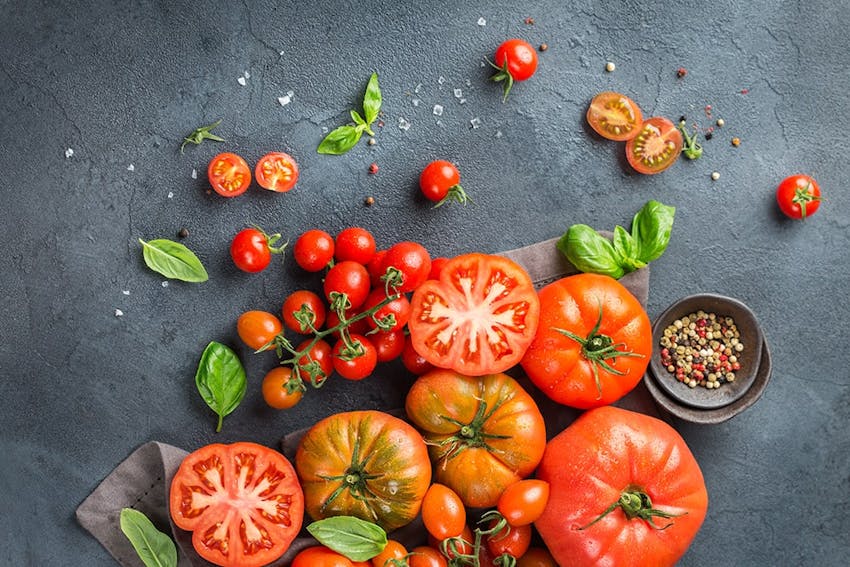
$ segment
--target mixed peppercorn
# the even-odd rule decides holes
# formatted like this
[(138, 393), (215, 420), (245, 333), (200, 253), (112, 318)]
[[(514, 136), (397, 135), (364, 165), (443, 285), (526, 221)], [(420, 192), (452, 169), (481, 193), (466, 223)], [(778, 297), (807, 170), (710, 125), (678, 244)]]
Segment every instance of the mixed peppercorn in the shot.
[(677, 380), (693, 388), (698, 385), (711, 389), (719, 388), (723, 384), (735, 381), (735, 372), (741, 369), (739, 358), (744, 349), (744, 345), (740, 340), (740, 333), (733, 319), (700, 310), (675, 321), (665, 329), (659, 342), (661, 347), (660, 354), (662, 363), (668, 372), (674, 375)]

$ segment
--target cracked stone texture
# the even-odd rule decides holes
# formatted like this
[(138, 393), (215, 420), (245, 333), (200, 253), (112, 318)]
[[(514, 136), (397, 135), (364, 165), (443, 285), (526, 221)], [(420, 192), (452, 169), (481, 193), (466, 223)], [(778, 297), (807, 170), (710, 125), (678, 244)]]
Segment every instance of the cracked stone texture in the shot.
[[(265, 408), (257, 385), (272, 359), (251, 354), (238, 343), (233, 323), (244, 309), (277, 310), (288, 291), (318, 283), (286, 258), (259, 276), (236, 272), (226, 252), (232, 234), (249, 223), (282, 231), (289, 239), (316, 225), (332, 233), (352, 224), (370, 228), (383, 246), (405, 239), (422, 240), (435, 255), (505, 250), (552, 237), (579, 221), (602, 229), (625, 223), (650, 197), (678, 207), (673, 237), (666, 254), (653, 264), (648, 312), (653, 318), (675, 299), (696, 292), (716, 292), (740, 298), (757, 312), (774, 355), (774, 378), (759, 404), (718, 427), (675, 423), (703, 467), (711, 499), (708, 518), (681, 565), (845, 565), (850, 555), (850, 376), (850, 357), (841, 337), (850, 309), (845, 285), (850, 278), (850, 197), (843, 116), (850, 73), (850, 17), (839, 2), (628, 2), (612, 7), (593, 2), (489, 3), (301, 2), (2, 2), (0, 44), (0, 193), (5, 229), (0, 258), (0, 359), (5, 386), (0, 435), (0, 531), (5, 537), (0, 563), (10, 565), (113, 565), (107, 553), (74, 522), (73, 510), (130, 451), (151, 438), (186, 448), (247, 439), (273, 446), (282, 435), (342, 409), (399, 407), (412, 378), (392, 363), (361, 384), (336, 379), (289, 412), (277, 413)], [(704, 106), (725, 120), (698, 162), (681, 162), (660, 176), (636, 176), (625, 163), (622, 145), (593, 136), (583, 119), (588, 100), (603, 89), (632, 95), (648, 115), (689, 118), (710, 127)], [(283, 150), (297, 156), (302, 172), (297, 189), (283, 196), (253, 189), (240, 199), (224, 200), (207, 192), (205, 165), (218, 150), (237, 151), (253, 164), (266, 151)], [(218, 435), (192, 381), (199, 354), (212, 338), (233, 345), (243, 355), (251, 384), (247, 397)], [(373, 69), (380, 73), (385, 115), (374, 147), (362, 143), (342, 158), (315, 154), (324, 131), (345, 122)], [(137, 238), (175, 237), (181, 227), (211, 273), (203, 285), (169, 283), (145, 268)], [(535, 77), (516, 86), (504, 105), (483, 61), (503, 39), (514, 36), (549, 45)], [(431, 209), (415, 189), (419, 170), (435, 157), (455, 160), (475, 204)], [(775, 207), (773, 191), (785, 174), (808, 172), (818, 180), (827, 198), (817, 215), (804, 223), (785, 220)], [(220, 118), (225, 144), (178, 149), (182, 135)], [(276, 100), (291, 89), (295, 94), (284, 108)], [(434, 103), (446, 107), (441, 117), (431, 114)], [(465, 105), (454, 98), (453, 88), (462, 88)], [(367, 174), (371, 161), (381, 166), (378, 175)]]

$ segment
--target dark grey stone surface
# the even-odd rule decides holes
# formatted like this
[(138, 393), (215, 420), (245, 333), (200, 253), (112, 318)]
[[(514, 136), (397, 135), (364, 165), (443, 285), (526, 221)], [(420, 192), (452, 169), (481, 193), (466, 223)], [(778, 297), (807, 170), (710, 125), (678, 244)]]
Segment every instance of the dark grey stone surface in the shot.
[[(416, 3), (374, 2), (0, 2), (0, 8), (0, 201), (4, 230), (0, 260), (0, 362), (4, 383), (0, 435), (0, 563), (7, 565), (113, 565), (105, 551), (74, 522), (75, 506), (133, 449), (152, 438), (190, 449), (214, 441), (251, 440), (273, 446), (282, 435), (336, 411), (399, 406), (411, 378), (392, 364), (362, 384), (335, 380), (287, 413), (265, 409), (257, 384), (273, 360), (249, 354), (235, 336), (234, 320), (249, 307), (276, 311), (287, 292), (314, 282), (287, 260), (256, 276), (239, 273), (228, 258), (229, 239), (243, 226), (255, 223), (292, 237), (315, 225), (333, 233), (349, 225), (365, 225), (384, 246), (404, 238), (423, 241), (435, 255), (510, 249), (558, 235), (574, 222), (606, 228), (625, 223), (650, 197), (678, 207), (672, 243), (652, 269), (649, 314), (654, 318), (675, 298), (702, 291), (739, 297), (757, 313), (773, 351), (774, 377), (761, 402), (729, 422), (715, 426), (677, 425), (703, 467), (711, 499), (708, 517), (682, 565), (846, 565), (850, 554), (850, 377), (844, 325), (850, 317), (846, 117), (850, 79), (850, 17), (840, 1), (672, 2)], [(726, 121), (696, 163), (682, 161), (660, 176), (636, 176), (624, 163), (622, 146), (593, 136), (582, 119), (591, 96), (608, 88), (628, 93), (650, 115), (687, 116), (708, 127), (705, 104)], [(207, 194), (203, 171), (211, 155), (226, 148), (253, 162), (266, 151), (285, 150), (297, 157), (303, 171), (296, 190), (280, 196), (255, 189), (234, 201)], [(219, 434), (192, 381), (199, 354), (211, 338), (231, 344), (244, 356), (251, 384), (247, 397)], [(380, 72), (385, 116), (376, 147), (362, 144), (342, 158), (315, 154), (323, 130), (345, 122), (372, 69)], [(205, 285), (169, 283), (144, 267), (137, 238), (175, 237), (181, 226), (211, 274)], [(535, 78), (516, 87), (505, 105), (481, 63), (503, 39), (516, 36), (548, 45)], [(417, 173), (434, 157), (456, 161), (474, 205), (433, 210), (416, 194)], [(774, 189), (784, 175), (806, 172), (818, 179), (826, 199), (818, 214), (804, 223), (786, 221), (774, 206)], [(225, 144), (177, 149), (182, 135), (220, 118)], [(291, 89), (293, 102), (283, 108), (276, 99)], [(434, 103), (446, 108), (440, 119), (431, 113)], [(366, 173), (371, 161), (381, 166), (377, 176)], [(370, 209), (361, 204), (367, 194), (378, 200)], [(683, 81), (674, 76), (679, 66), (689, 69)], [(462, 88), (465, 105), (452, 95)]]

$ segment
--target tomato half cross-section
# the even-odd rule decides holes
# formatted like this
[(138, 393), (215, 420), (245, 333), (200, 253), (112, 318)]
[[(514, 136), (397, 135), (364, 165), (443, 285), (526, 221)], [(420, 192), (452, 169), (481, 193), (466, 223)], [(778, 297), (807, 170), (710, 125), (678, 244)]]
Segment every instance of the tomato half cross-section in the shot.
[(643, 122), (641, 110), (633, 100), (622, 94), (608, 91), (600, 93), (593, 98), (588, 109), (586, 117), (589, 124), (596, 132), (605, 138), (617, 141), (626, 141), (637, 135)]
[(234, 153), (220, 153), (209, 162), (208, 169), (208, 179), (213, 189), (220, 195), (226, 197), (235, 197), (241, 195), (249, 188), (251, 181), (251, 171), (244, 159)]
[(292, 189), (298, 180), (299, 170), (296, 162), (290, 155), (282, 152), (273, 152), (263, 156), (258, 162), (255, 168), (255, 176), (259, 185), (267, 190), (277, 192), (286, 192)]
[(269, 448), (253, 443), (241, 442), (228, 445), (210, 444), (186, 456), (172, 480), (169, 499), (171, 517), (178, 527), (192, 532), (192, 543), (199, 555), (214, 564), (226, 567), (259, 567), (275, 561), (287, 550), (301, 528), (304, 511), (304, 498), (293, 467), (283, 455)]
[(635, 135), (626, 142), (626, 154), (628, 163), (638, 172), (644, 174), (657, 174), (667, 169), (678, 159), (683, 147), (683, 137), (681, 133), (671, 121), (662, 117), (652, 117), (645, 120)]
[(419, 354), (434, 366), (453, 370), (469, 376), (477, 376), (504, 371), (518, 363), (534, 337), (538, 324), (540, 305), (530, 277), (521, 266), (505, 257), (476, 253), (458, 256), (448, 261), (440, 272), (439, 280), (428, 280), (415, 290), (411, 300), (411, 315), (408, 325), (413, 346)]
[(701, 526), (707, 512), (708, 496), (702, 473), (696, 460), (683, 439), (671, 426), (656, 418), (610, 406), (589, 410), (549, 442), (537, 472), (537, 478), (549, 482), (551, 489), (547, 506), (535, 526), (558, 564), (577, 566), (615, 565), (619, 567), (672, 566), (685, 552)]

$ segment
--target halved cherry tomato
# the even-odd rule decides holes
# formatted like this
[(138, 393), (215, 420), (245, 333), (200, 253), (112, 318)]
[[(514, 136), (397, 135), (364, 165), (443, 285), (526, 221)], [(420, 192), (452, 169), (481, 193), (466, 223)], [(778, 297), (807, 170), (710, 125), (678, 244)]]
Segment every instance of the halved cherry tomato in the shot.
[(350, 334), (352, 344), (360, 343), (361, 354), (352, 353), (348, 354), (344, 352), (346, 348), (345, 343), (341, 340), (336, 343), (333, 348), (332, 355), (333, 365), (336, 372), (345, 379), (352, 380), (361, 380), (369, 376), (374, 370), (377, 364), (377, 353), (375, 348), (369, 339), (362, 335)]
[[(334, 370), (332, 358), (332, 348), (325, 340), (318, 340), (310, 350), (299, 358), (298, 362), (303, 380), (318, 383), (323, 381), (330, 377)], [(308, 366), (312, 362), (316, 362), (323, 375), (311, 378)], [(311, 343), (313, 339), (307, 339), (296, 347), (297, 352), (303, 352)]]
[(354, 563), (344, 556), (324, 546), (319, 545), (307, 548), (298, 553), (293, 560), (291, 567), (353, 567)]
[(473, 551), (473, 546), (474, 536), (472, 531), (469, 526), (465, 526), (460, 536), (448, 538), (444, 540), (440, 540), (429, 534), (428, 540), (429, 546), (440, 549), (443, 555), (450, 560), (455, 558), (456, 555), (471, 555)]
[[(498, 557), (502, 555), (509, 555), (515, 558), (520, 557), (526, 553), (530, 545), (532, 533), (532, 528), (530, 524), (527, 525), (507, 527), (494, 534), (487, 536), (487, 546), (490, 552), (494, 557)], [(495, 524), (491, 522), (490, 526), (491, 530)]]
[(342, 261), (349, 260), (357, 262), (365, 266), (371, 261), (376, 252), (376, 244), (374, 238), (370, 232), (363, 228), (357, 227), (350, 227), (342, 230), (336, 237), (335, 242), (335, 256), (337, 261)]
[(216, 444), (207, 445), (188, 455), (182, 462), (171, 483), (169, 500), (171, 518), (178, 527), (192, 532), (192, 544), (200, 556), (214, 564), (227, 567), (259, 567), (277, 560), (289, 547), (301, 528), (304, 512), (304, 497), (293, 466), (283, 455), (271, 449), (254, 443), (242, 442), (228, 445)]
[(322, 270), (329, 264), (333, 257), (334, 253), (334, 240), (328, 233), (318, 229), (312, 229), (307, 231), (298, 237), (293, 248), (294, 259), (299, 266), (305, 270), (311, 272), (317, 272)]
[(412, 313), (408, 324), (411, 340), (416, 351), (429, 362), (440, 368), (449, 368), (468, 376), (477, 376), (504, 371), (518, 363), (533, 339), (537, 329), (539, 314), (539, 301), (531, 280), (526, 271), (512, 260), (499, 256), (471, 253), (452, 258), (442, 269), (439, 280), (428, 280), (415, 291), (411, 300)]
[[(297, 290), (289, 295), (284, 301), (282, 308), (283, 323), (290, 329), (300, 334), (311, 334), (314, 329), (319, 329), (324, 325), (326, 318), (326, 308), (323, 299), (313, 292), (308, 290)], [(313, 314), (312, 329), (310, 327), (302, 328), (301, 324), (293, 314), (300, 311), (305, 308), (308, 312)]]
[(499, 498), (497, 506), (498, 510), (511, 526), (528, 525), (537, 520), (544, 511), (549, 495), (549, 486), (547, 482), (537, 479), (525, 479), (508, 486)]
[(634, 137), (628, 140), (626, 144), (626, 154), (629, 164), (638, 172), (644, 174), (657, 174), (667, 169), (679, 158), (683, 145), (683, 138), (681, 133), (671, 121), (662, 117), (652, 117), (645, 120)]
[(371, 559), (371, 567), (393, 567), (399, 563), (393, 563), (393, 560), (401, 560), (407, 556), (408, 552), (404, 545), (398, 541), (393, 539), (389, 539), (386, 545), (381, 553)]
[(371, 283), (368, 272), (363, 265), (353, 261), (343, 261), (334, 265), (325, 276), (324, 287), (325, 296), (330, 302), (332, 292), (347, 294), (351, 309), (357, 309), (363, 305), (370, 293)]
[(269, 371), (264, 377), (262, 383), (262, 394), (264, 399), (269, 406), (276, 409), (288, 409), (295, 406), (302, 398), (303, 394), (303, 390), (299, 389), (293, 389), (286, 387), (292, 377), (292, 371), (290, 367), (279, 366)]
[(625, 95), (614, 92), (601, 92), (593, 98), (587, 112), (587, 120), (590, 126), (601, 136), (608, 139), (618, 141), (625, 141), (637, 136), (643, 122), (641, 110), (635, 102)]
[(437, 550), (428, 546), (419, 546), (412, 549), (408, 558), (409, 567), (447, 567), (447, 562), (445, 557)]
[(273, 340), (276, 336), (282, 332), (283, 328), (282, 324), (278, 318), (272, 314), (264, 311), (252, 310), (244, 313), (237, 319), (237, 332), (239, 336), (245, 344), (254, 350), (258, 350)]
[(234, 153), (221, 153), (213, 158), (208, 164), (208, 178), (213, 189), (220, 195), (227, 197), (235, 197), (244, 193), (250, 185), (251, 179), (251, 171), (244, 159)]
[(265, 189), (276, 192), (286, 192), (292, 189), (296, 184), (299, 174), (299, 170), (296, 162), (289, 154), (281, 152), (273, 152), (265, 155), (260, 159), (255, 168), (255, 176), (259, 185)]
[(817, 211), (821, 201), (821, 193), (818, 185), (813, 178), (806, 175), (797, 174), (785, 178), (777, 188), (776, 198), (781, 211), (787, 216), (793, 219), (804, 219)]
[(422, 519), (426, 529), (430, 535), (439, 540), (461, 535), (466, 524), (466, 511), (462, 500), (454, 490), (440, 483), (433, 483), (425, 494), (422, 505)]

